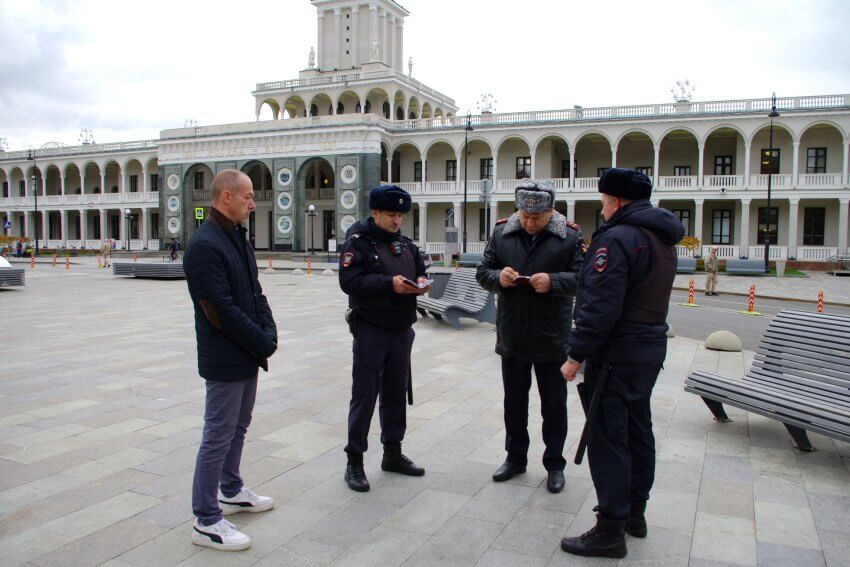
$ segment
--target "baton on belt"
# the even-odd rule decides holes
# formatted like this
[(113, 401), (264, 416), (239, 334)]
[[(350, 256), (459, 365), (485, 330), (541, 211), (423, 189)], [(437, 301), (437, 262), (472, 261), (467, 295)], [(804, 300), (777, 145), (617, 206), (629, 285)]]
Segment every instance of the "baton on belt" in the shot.
[(574, 464), (581, 465), (589, 439), (591, 425), (593, 422), (599, 406), (602, 394), (605, 388), (609, 372), (610, 365), (604, 362), (597, 374), (596, 384), (594, 389), (589, 408), (586, 414), (586, 420), (579, 442), (574, 460)]
[(409, 364), (408, 369), (407, 392), (407, 397), (408, 405), (413, 406), (413, 397), (412, 374), (412, 366), (413, 365)]

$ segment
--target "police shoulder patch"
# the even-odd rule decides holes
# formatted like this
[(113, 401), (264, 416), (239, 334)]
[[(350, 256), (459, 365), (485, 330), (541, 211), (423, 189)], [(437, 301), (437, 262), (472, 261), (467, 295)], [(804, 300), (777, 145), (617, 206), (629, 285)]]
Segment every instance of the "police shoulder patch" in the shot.
[(507, 218), (502, 218), (497, 220), (495, 224), (498, 225), (503, 224), (508, 222), (509, 218), (505, 217)]
[(605, 271), (607, 267), (608, 263), (608, 252), (607, 248), (599, 248), (596, 252), (593, 262), (593, 266), (595, 270), (600, 273)]
[(573, 222), (567, 220), (566, 223), (567, 227), (571, 228), (575, 230), (580, 230), (581, 226)]
[(350, 267), (354, 260), (355, 255), (353, 251), (349, 251), (344, 253), (341, 259), (342, 268), (346, 268)]

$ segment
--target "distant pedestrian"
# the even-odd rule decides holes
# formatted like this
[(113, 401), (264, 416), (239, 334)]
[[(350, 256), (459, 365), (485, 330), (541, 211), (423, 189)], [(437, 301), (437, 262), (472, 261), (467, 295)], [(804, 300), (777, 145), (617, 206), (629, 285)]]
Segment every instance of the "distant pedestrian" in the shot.
[(110, 267), (110, 259), (112, 247), (111, 245), (111, 241), (108, 239), (103, 242), (101, 249), (101, 253), (103, 257), (103, 266), (106, 268)]
[(16, 256), (19, 258), (23, 256), (23, 245), (21, 240), (18, 240), (16, 246)]
[(704, 263), (706, 275), (705, 296), (716, 296), (719, 294), (716, 292), (717, 282), (717, 273), (718, 267), (717, 250), (717, 246), (712, 246), (706, 258)]

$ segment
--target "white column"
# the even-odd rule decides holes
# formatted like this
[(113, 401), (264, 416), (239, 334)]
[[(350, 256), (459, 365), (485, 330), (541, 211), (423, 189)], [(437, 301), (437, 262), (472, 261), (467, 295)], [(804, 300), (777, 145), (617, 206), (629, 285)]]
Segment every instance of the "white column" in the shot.
[(427, 237), (428, 202), (419, 202), (419, 241), (423, 251), (426, 247)]
[(372, 52), (371, 47), (374, 41), (379, 38), (378, 29), (378, 17), (377, 4), (371, 2), (369, 6), (370, 14), (369, 45), (367, 62), (372, 62)]
[(489, 232), (492, 237), (493, 228), (495, 224), (499, 218), (499, 211), (498, 213), (499, 206), (499, 202), (497, 201), (491, 196), (490, 209), (490, 230)]
[(60, 222), (61, 240), (63, 246), (67, 246), (68, 234), (68, 212), (65, 210), (60, 210)]
[(497, 154), (492, 156), (493, 161), (492, 178), (493, 185), (492, 189), (494, 193), (497, 190), (498, 182), (498, 163)]
[(536, 179), (536, 156), (532, 155), (531, 164), (530, 175), (531, 179)]
[(788, 259), (796, 259), (797, 255), (798, 237), (799, 198), (789, 199), (789, 214), (788, 237)]
[(395, 106), (394, 99), (390, 99), (389, 104), (390, 102), (390, 115), (389, 120), (393, 122), (396, 118), (395, 117)]
[(65, 175), (63, 174), (61, 175), (60, 176), (60, 195), (64, 196), (66, 194)]
[(796, 189), (798, 185), (799, 173), (799, 154), (800, 142), (793, 142), (792, 165), (792, 187)]
[(120, 183), (119, 192), (124, 195), (127, 191), (127, 185), (126, 181), (127, 173), (123, 169), (119, 167), (119, 177)]
[(42, 229), (40, 235), (40, 240), (47, 241), (49, 237), (49, 231), (48, 233), (49, 225), (49, 214), (47, 210), (40, 211), (41, 217)]
[(842, 183), (844, 187), (850, 186), (850, 177), (848, 177), (848, 161), (850, 158), (850, 141), (845, 142), (844, 148), (844, 152), (842, 158), (843, 165), (842, 176)]
[(567, 208), (567, 212), (566, 217), (569, 222), (575, 222), (575, 217), (576, 203), (575, 199), (568, 199), (566, 202)]
[(108, 236), (106, 232), (106, 209), (99, 209), (100, 238), (102, 240), (108, 239)]
[(115, 247), (119, 249), (123, 247), (129, 235), (129, 223), (124, 213), (124, 209), (122, 207), (119, 211), (119, 232), (118, 241)]
[(316, 64), (317, 69), (320, 70), (323, 68), (323, 55), (324, 57), (323, 33), (325, 12), (320, 10), (319, 10), (317, 14), (317, 40), (316, 49), (317, 53)]
[(341, 8), (334, 8), (333, 12), (334, 16), (334, 36), (333, 47), (334, 51), (332, 55), (333, 59), (332, 68), (340, 69), (341, 65)]
[(613, 168), (617, 167), (617, 148), (615, 147), (611, 147), (611, 168)]
[(101, 176), (101, 180), (100, 187), (101, 195), (105, 195), (107, 193), (106, 184), (106, 176), (105, 172), (102, 172), (100, 178)]
[[(360, 63), (358, 50), (359, 38), (359, 6), (353, 6), (351, 9), (351, 43), (350, 50), (352, 65), (354, 67), (359, 67)], [(365, 100), (362, 105), (365, 113)]]
[(389, 58), (388, 63), (391, 68), (396, 69), (397, 65), (396, 38), (397, 38), (396, 29), (397, 31), (396, 17), (394, 16), (388, 15), (388, 24), (390, 28), (389, 33), (388, 44)]
[(396, 63), (395, 68), (400, 71), (403, 71), (404, 60), (403, 59), (402, 25), (402, 19), (399, 18), (394, 25), (394, 50)]
[(658, 186), (659, 177), (660, 157), (660, 146), (653, 146), (654, 153), (653, 170), (653, 186), (656, 187)]
[(148, 208), (144, 207), (141, 210), (141, 217), (140, 237), (143, 242), (143, 248), (147, 250), (148, 236), (148, 214), (149, 212)]
[(82, 209), (79, 212), (79, 216), (81, 243), (81, 247), (85, 247), (85, 242), (88, 238), (87, 229), (87, 211)]
[(705, 145), (698, 145), (698, 152), (698, 187), (703, 187), (704, 183), (704, 153)]
[(390, 184), (393, 184), (392, 173), (393, 159), (391, 154), (389, 154), (386, 159), (387, 167), (387, 177), (386, 181)]
[[(694, 236), (700, 241), (701, 245), (706, 243), (703, 240), (703, 231), (704, 199), (694, 199), (695, 210), (693, 227), (694, 225)], [(700, 247), (699, 255), (702, 255)]]
[(422, 183), (421, 190), (424, 196), (425, 192), (427, 177), (427, 159), (423, 158), (421, 159), (422, 165), (422, 174), (421, 185)]
[(745, 144), (745, 154), (744, 163), (745, 167), (744, 170), (744, 187), (750, 187), (751, 156), (751, 144)]
[(462, 236), (464, 228), (462, 227), (463, 221), (462, 216), (463, 210), (461, 202), (457, 201), (458, 202), (453, 202), (454, 226), (458, 228), (457, 236), (458, 234), (458, 242), (460, 248), (462, 245)]
[(839, 202), (838, 243), (838, 254), (840, 255), (846, 253), (848, 244), (848, 203), (850, 203), (850, 199), (842, 198)]
[(24, 212), (23, 215), (24, 230), (24, 234), (26, 238), (29, 238), (31, 233), (30, 230), (30, 213), (28, 212)]
[(391, 55), (390, 35), (389, 27), (391, 24), (389, 12), (383, 11), (382, 14), (382, 27), (381, 29), (383, 38), (382, 43), (382, 61), (389, 66), (391, 63), (390, 59)]
[(459, 169), (464, 166), (464, 162), (463, 158), (464, 156), (463, 151), (469, 151), (465, 148), (460, 152), (456, 153), (455, 160), (456, 158), (456, 177), (455, 181), (457, 190), (462, 193), (463, 189), (464, 178), (469, 179), (469, 175), (467, 171)]
[(749, 226), (750, 220), (750, 209), (751, 199), (741, 199), (741, 218), (739, 222), (740, 228), (740, 257), (749, 257), (749, 236), (750, 230)]

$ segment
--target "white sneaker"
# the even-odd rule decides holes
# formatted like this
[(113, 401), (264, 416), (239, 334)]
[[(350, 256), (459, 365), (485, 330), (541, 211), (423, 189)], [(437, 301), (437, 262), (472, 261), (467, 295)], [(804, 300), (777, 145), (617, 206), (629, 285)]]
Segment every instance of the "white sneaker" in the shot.
[(239, 493), (232, 497), (225, 497), (219, 489), (218, 495), (219, 503), (223, 515), (227, 515), (242, 512), (261, 512), (269, 510), (274, 507), (274, 500), (270, 497), (262, 496), (255, 494), (251, 489), (243, 488)]
[(192, 540), (194, 544), (225, 551), (238, 551), (248, 549), (252, 542), (250, 537), (238, 531), (233, 524), (223, 519), (213, 525), (205, 526), (199, 523), (197, 517), (193, 525)]

